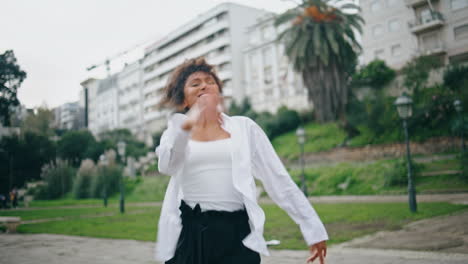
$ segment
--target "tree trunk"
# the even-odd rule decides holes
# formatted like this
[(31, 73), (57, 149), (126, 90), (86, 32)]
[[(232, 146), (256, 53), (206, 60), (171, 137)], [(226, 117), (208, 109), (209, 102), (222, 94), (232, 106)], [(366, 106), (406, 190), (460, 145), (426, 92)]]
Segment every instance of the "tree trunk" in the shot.
[(316, 120), (320, 123), (335, 121), (344, 117), (348, 96), (348, 88), (345, 79), (345, 74), (335, 62), (331, 61), (329, 65), (325, 65), (322, 63), (317, 63), (317, 67), (308, 67), (303, 71), (302, 76), (305, 85), (309, 93), (308, 100), (313, 103), (315, 116)]

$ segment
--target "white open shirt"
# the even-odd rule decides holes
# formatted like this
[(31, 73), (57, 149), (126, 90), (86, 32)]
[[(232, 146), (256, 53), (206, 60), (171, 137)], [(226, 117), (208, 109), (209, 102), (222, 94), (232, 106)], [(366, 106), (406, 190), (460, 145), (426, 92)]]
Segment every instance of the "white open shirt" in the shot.
[[(321, 241), (328, 240), (328, 234), (318, 215), (304, 195), (291, 178), (275, 151), (268, 138), (260, 126), (251, 119), (243, 116), (229, 116), (222, 112), (221, 116), (223, 120), (222, 128), (230, 133), (233, 147), (231, 152), (232, 158), (232, 178), (234, 187), (242, 194), (244, 203), (248, 214), (251, 233), (244, 238), (242, 242), (247, 247), (266, 256), (270, 256), (263, 235), (265, 215), (262, 209), (257, 203), (256, 188), (254, 177), (261, 181), (270, 198), (284, 210), (299, 226), (307, 245), (311, 245)], [(185, 131), (180, 127), (188, 116), (180, 113), (174, 113), (169, 117), (168, 126), (161, 136), (160, 145), (155, 149), (158, 157), (158, 168), (160, 173), (172, 176), (168, 185), (162, 207), (158, 225), (157, 240), (154, 252), (154, 259), (160, 261), (167, 261), (174, 256), (176, 246), (182, 227), (179, 208), (183, 195), (178, 179), (183, 169), (188, 146), (189, 132)]]

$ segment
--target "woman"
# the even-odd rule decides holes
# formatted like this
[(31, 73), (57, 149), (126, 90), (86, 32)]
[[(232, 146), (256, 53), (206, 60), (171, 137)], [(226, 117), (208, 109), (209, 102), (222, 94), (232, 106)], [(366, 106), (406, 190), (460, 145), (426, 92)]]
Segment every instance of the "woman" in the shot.
[(260, 180), (273, 201), (286, 211), (299, 226), (311, 253), (306, 262), (317, 260), (323, 264), (326, 251), (327, 232), (312, 206), (293, 181), (281, 162), (263, 130), (251, 118), (240, 116), (229, 116), (222, 112), (222, 84), (211, 66), (202, 58), (188, 60), (174, 70), (166, 88), (164, 97), (160, 105), (174, 107), (184, 113), (175, 113), (170, 116), (167, 129), (162, 134), (160, 144), (156, 149), (159, 172), (171, 176), (162, 207), (158, 228), (155, 259), (167, 263), (188, 264), (232, 263), (255, 264), (260, 263), (260, 254), (269, 255), (263, 235), (265, 214), (257, 202), (254, 177)]

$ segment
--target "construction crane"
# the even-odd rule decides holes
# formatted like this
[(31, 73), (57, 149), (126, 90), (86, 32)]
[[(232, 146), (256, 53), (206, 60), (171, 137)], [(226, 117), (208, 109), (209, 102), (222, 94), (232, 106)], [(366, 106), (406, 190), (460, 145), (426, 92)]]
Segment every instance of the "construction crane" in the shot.
[(108, 77), (110, 76), (111, 68), (111, 61), (128, 54), (129, 52), (133, 51), (139, 47), (155, 41), (154, 37), (133, 46), (110, 57), (108, 57), (103, 61), (99, 63), (90, 66), (85, 69), (88, 71), (90, 71), (96, 68), (103, 66), (105, 66), (107, 74), (107, 78)]
[(92, 65), (86, 68), (87, 71), (90, 71), (96, 68), (103, 66), (105, 66), (107, 74), (107, 78), (108, 77), (110, 76), (111, 68), (110, 64), (112, 60), (114, 60), (127, 54), (131, 51), (144, 44), (142, 43), (137, 45), (136, 45), (131, 48), (124, 51), (118, 53), (112, 56), (107, 58), (103, 61), (97, 64)]

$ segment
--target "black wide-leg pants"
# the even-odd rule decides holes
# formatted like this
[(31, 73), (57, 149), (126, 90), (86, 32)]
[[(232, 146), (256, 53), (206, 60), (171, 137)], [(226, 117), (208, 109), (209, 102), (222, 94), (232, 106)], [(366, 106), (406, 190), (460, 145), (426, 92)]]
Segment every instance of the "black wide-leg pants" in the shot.
[(250, 232), (250, 227), (248, 221), (248, 215), (245, 210), (241, 210), (233, 212), (213, 210), (202, 212), (198, 203), (193, 209), (182, 200), (179, 208), (181, 212), (182, 224), (182, 229), (177, 244), (174, 257), (164, 263), (167, 264), (259, 264), (261, 260), (259, 253), (248, 248), (243, 245), (242, 241)]

